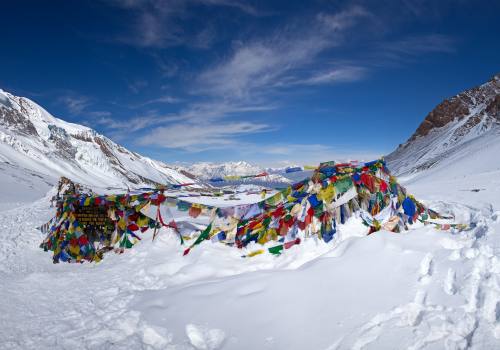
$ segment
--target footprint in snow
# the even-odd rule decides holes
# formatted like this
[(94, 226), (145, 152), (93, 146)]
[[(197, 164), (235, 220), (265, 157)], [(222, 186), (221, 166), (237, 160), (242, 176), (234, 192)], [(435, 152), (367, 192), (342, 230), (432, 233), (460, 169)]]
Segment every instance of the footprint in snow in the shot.
[(424, 316), (426, 308), (426, 303), (427, 293), (423, 290), (418, 290), (415, 296), (414, 301), (400, 307), (402, 311), (400, 317), (399, 326), (408, 326), (413, 327), (418, 326), (421, 322)]
[(223, 330), (217, 329), (209, 329), (205, 327), (192, 324), (186, 324), (186, 333), (192, 346), (198, 350), (213, 350), (217, 349), (221, 346), (225, 339), (225, 334)]
[(433, 256), (431, 253), (427, 253), (422, 260), (420, 264), (419, 273), (419, 282), (425, 284), (429, 283), (433, 271)]
[(449, 295), (453, 295), (457, 292), (456, 287), (456, 274), (454, 270), (450, 268), (449, 267), (447, 274), (447, 276), (444, 282), (444, 289), (445, 293)]
[(491, 219), (495, 222), (500, 221), (500, 211), (497, 211), (493, 213), (491, 218), (493, 218)]

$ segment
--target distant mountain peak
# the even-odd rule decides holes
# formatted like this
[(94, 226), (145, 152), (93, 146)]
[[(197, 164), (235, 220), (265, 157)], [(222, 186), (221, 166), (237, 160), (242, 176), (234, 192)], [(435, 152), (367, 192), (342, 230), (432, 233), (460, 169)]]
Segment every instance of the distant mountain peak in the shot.
[[(284, 171), (280, 171), (282, 168), (272, 172), (271, 169), (266, 169), (256, 165), (253, 165), (245, 161), (230, 161), (228, 162), (219, 163), (207, 162), (200, 162), (192, 164), (188, 166), (177, 166), (176, 169), (182, 173), (188, 175), (195, 176), (200, 179), (207, 181), (213, 178), (222, 178), (226, 176), (239, 176), (256, 175), (266, 171), (270, 174), (270, 175), (262, 177), (246, 179), (239, 181), (244, 183), (269, 184), (287, 184), (291, 183), (290, 179), (283, 176)], [(226, 184), (234, 184), (236, 181), (233, 181)]]

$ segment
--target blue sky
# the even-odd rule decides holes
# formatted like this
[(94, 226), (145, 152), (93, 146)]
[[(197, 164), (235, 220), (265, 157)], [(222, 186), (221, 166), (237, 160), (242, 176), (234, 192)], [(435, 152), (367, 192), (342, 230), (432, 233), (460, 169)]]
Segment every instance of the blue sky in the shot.
[(0, 44), (0, 88), (35, 100), (56, 116), (69, 121), (86, 124), (132, 150), (170, 163), (179, 162), (245, 160), (264, 165), (277, 165), (290, 163), (313, 164), (323, 160), (346, 158), (370, 159), (389, 152), (409, 137), (429, 111), (443, 99), (487, 80), (500, 70), (499, 25), (500, 1), (436, 1), (416, 0), (394, 1), (305, 1), (155, 0), (23, 1), (2, 2), (0, 14), (2, 33)]

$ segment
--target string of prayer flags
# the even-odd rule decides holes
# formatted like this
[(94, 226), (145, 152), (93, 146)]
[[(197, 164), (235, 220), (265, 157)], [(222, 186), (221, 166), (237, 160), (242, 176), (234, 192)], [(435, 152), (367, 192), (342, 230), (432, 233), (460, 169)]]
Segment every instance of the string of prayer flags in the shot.
[[(53, 253), (53, 262), (100, 262), (104, 253), (117, 248), (121, 250), (131, 248), (141, 240), (140, 234), (153, 229), (153, 240), (161, 227), (172, 229), (179, 237), (182, 245), (185, 239), (193, 238), (194, 242), (184, 250), (184, 256), (205, 240), (242, 248), (253, 242), (264, 245), (271, 244), (267, 248), (248, 253), (245, 257), (254, 256), (266, 251), (274, 255), (282, 254), (284, 250), (300, 244), (302, 239), (316, 236), (326, 243), (333, 242), (340, 228), (352, 215), (357, 215), (368, 228), (368, 235), (381, 229), (397, 232), (407, 229), (407, 225), (418, 221), (429, 223), (440, 218), (439, 214), (427, 208), (406, 192), (390, 174), (383, 159), (364, 163), (351, 162), (345, 163), (325, 162), (316, 167), (311, 177), (280, 190), (266, 198), (267, 191), (261, 193), (262, 199), (256, 203), (221, 208), (214, 206), (190, 202), (168, 194), (164, 188), (148, 192), (101, 196), (76, 194), (66, 196), (58, 202), (56, 216), (48, 223), (39, 228), (47, 234), (40, 247)], [(202, 230), (187, 221), (177, 223), (171, 210), (184, 214), (191, 220), (203, 216), (209, 218), (209, 224)], [(222, 178), (222, 180), (263, 176), (267, 173), (254, 175)], [(445, 223), (440, 226), (461, 227), (457, 225)], [(180, 231), (187, 229), (192, 233), (185, 235)]]
[(246, 179), (264, 177), (270, 175), (266, 172), (262, 172), (262, 173), (251, 175), (229, 175), (222, 177), (214, 177), (209, 179), (209, 181), (215, 183), (229, 181), (236, 181)]
[(285, 169), (285, 173), (292, 173), (296, 172), (305, 171), (316, 170), (318, 166), (314, 166), (306, 165), (304, 166), (288, 167)]
[(285, 169), (285, 173), (291, 173), (296, 172), (303, 171), (303, 168), (301, 167), (289, 167)]

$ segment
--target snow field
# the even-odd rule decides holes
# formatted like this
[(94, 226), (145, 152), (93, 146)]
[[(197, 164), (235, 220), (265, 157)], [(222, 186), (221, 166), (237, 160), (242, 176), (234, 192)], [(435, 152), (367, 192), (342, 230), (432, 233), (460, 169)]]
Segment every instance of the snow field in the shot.
[(350, 232), (330, 246), (311, 239), (277, 257), (267, 254), (242, 260), (243, 251), (207, 242), (197, 247), (186, 257), (181, 256), (182, 249), (172, 232), (164, 229), (153, 243), (148, 232), (140, 245), (120, 255), (109, 255), (100, 265), (51, 264), (50, 255), (37, 248), (43, 235), (32, 229), (53, 214), (45, 199), (24, 207), (0, 213), (0, 221), (4, 235), (1, 246), (0, 274), (3, 286), (0, 292), (0, 342), (5, 349), (85, 348), (92, 349), (226, 349), (285, 348), (290, 349), (443, 348), (450, 349), (500, 347), (500, 264), (497, 257), (500, 247), (498, 216), (485, 217), (482, 212), (456, 204), (447, 207), (459, 217), (470, 217), (473, 229), (467, 232), (455, 233), (422, 227), (400, 234), (381, 232), (365, 237), (355, 217), (339, 232)]

